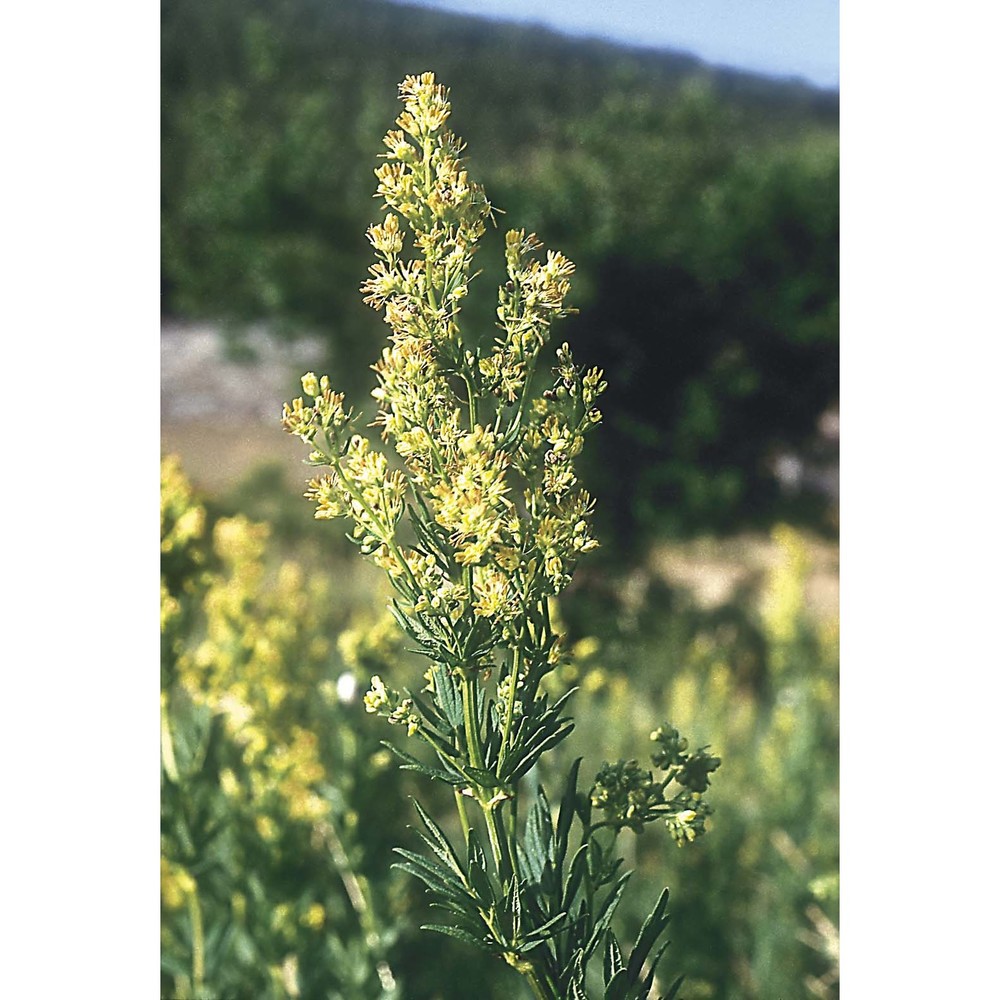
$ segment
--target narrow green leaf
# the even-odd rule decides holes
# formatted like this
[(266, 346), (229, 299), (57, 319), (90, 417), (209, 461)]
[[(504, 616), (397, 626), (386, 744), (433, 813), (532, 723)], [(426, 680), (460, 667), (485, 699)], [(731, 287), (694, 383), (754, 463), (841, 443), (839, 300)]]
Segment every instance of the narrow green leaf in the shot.
[(664, 952), (670, 943), (669, 940), (662, 943), (658, 948), (652, 958), (648, 963), (648, 973), (646, 978), (643, 983), (643, 987), (647, 995), (651, 990), (655, 976), (656, 968)]
[(563, 863), (568, 848), (569, 836), (575, 812), (575, 803), (579, 768), (582, 761), (582, 757), (577, 757), (570, 766), (560, 804), (556, 830), (555, 855), (555, 863), (557, 872), (561, 881)]
[(542, 755), (556, 746), (570, 734), (574, 728), (571, 723), (567, 723), (565, 727), (552, 733), (522, 756), (516, 767), (510, 768), (510, 776), (507, 780), (512, 783), (527, 774)]
[(430, 931), (450, 936), (490, 953), (495, 953), (498, 949), (495, 943), (488, 939), (478, 938), (463, 929), (448, 925), (427, 924), (419, 926), (421, 930)]
[(502, 787), (504, 783), (499, 780), (492, 772), (469, 765), (465, 765), (464, 770), (473, 778), (480, 787), (487, 789), (494, 789)]
[(591, 938), (588, 942), (585, 951), (588, 957), (596, 948), (605, 932), (608, 928), (632, 873), (627, 871), (618, 880), (614, 887), (596, 911)]
[[(468, 893), (464, 887), (444, 877), (442, 869), (433, 867), (429, 862), (418, 855), (409, 854), (408, 860), (394, 863), (392, 866), (408, 873), (422, 881), (428, 888), (448, 898), (458, 898)], [(397, 853), (403, 854), (402, 849), (396, 848)]]
[(660, 895), (656, 904), (642, 926), (629, 958), (627, 969), (629, 981), (634, 984), (638, 982), (642, 966), (653, 945), (668, 923), (667, 906), (669, 890), (665, 888)]
[(382, 745), (389, 749), (405, 763), (400, 764), (400, 769), (416, 771), (434, 779), (442, 781), (452, 785), (458, 785), (462, 783), (460, 776), (452, 775), (441, 769), (425, 764), (388, 741), (381, 741)]
[(407, 693), (412, 699), (418, 710), (424, 718), (424, 725), (428, 725), (428, 720), (433, 721), (435, 731), (441, 741), (447, 743), (451, 742), (452, 731), (449, 721), (443, 717), (433, 702), (427, 700), (420, 695), (408, 691)]
[[(485, 857), (481, 848), (477, 851), (470, 852), (468, 876), (469, 882), (485, 909), (496, 906), (497, 898), (493, 885), (486, 867)], [(470, 839), (475, 836), (475, 831), (470, 830)]]
[(414, 804), (425, 826), (440, 849), (440, 854), (436, 848), (435, 853), (444, 860), (455, 873), (464, 879), (464, 873), (457, 855), (441, 829), (427, 813), (416, 799), (412, 799)]
[(564, 910), (531, 931), (524, 938), (525, 941), (537, 940), (543, 940), (552, 936), (565, 924), (568, 919), (568, 915)]
[(563, 902), (563, 907), (570, 913), (578, 913), (580, 908), (574, 909), (574, 905), (577, 901), (577, 896), (582, 885), (588, 863), (589, 846), (585, 844), (578, 848), (571, 861)]
[(661, 1000), (675, 1000), (684, 979), (683, 975), (677, 978), (672, 984), (667, 994)]
[(532, 939), (518, 945), (517, 949), (518, 953), (523, 955), (544, 945), (546, 940), (542, 939)]
[(518, 940), (521, 935), (522, 915), (521, 882), (514, 877), (510, 882), (504, 902), (505, 912), (509, 915), (511, 940)]
[[(625, 966), (617, 939), (612, 931), (607, 934), (603, 969), (606, 986), (610, 986), (619, 972), (623, 972), (622, 981), (625, 982), (624, 973)], [(606, 1000), (609, 999), (606, 992)]]
[(443, 566), (447, 566), (449, 559), (444, 547), (443, 539), (436, 529), (436, 524), (433, 517), (427, 509), (426, 505), (418, 491), (416, 496), (421, 506), (424, 516), (418, 513), (411, 504), (407, 504), (410, 522), (421, 545), (425, 547)]
[(432, 908), (444, 910), (449, 913), (452, 919), (451, 925), (465, 930), (474, 936), (484, 937), (489, 935), (473, 897), (467, 896), (461, 900), (448, 899), (431, 901), (429, 905)]
[(471, 864), (469, 870), (469, 879), (472, 889), (478, 898), (483, 909), (489, 909), (496, 905), (496, 896), (488, 871), (476, 864)]
[(539, 786), (537, 798), (529, 813), (525, 829), (524, 844), (531, 871), (536, 881), (540, 881), (546, 862), (552, 860), (552, 838), (553, 834), (550, 808), (543, 788)]
[(467, 858), (470, 865), (474, 863), (481, 867), (485, 867), (485, 853), (478, 835), (474, 828), (470, 828), (467, 833)]
[(452, 678), (441, 664), (435, 664), (432, 668), (432, 679), (437, 700), (447, 721), (455, 732), (461, 731), (463, 727), (463, 708), (461, 698), (461, 694)]
[(625, 969), (621, 968), (608, 980), (605, 987), (604, 1000), (626, 1000), (628, 987), (629, 985)]

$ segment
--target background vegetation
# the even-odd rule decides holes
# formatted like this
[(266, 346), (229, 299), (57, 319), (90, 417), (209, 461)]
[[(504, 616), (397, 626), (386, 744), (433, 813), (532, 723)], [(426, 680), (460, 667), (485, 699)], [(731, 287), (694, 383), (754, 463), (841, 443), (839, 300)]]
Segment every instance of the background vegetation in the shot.
[[(709, 836), (680, 852), (660, 830), (632, 841), (644, 887), (621, 920), (627, 937), (664, 883), (671, 885), (674, 920), (664, 975), (685, 972), (688, 999), (837, 996), (837, 612), (810, 600), (816, 560), (835, 558), (836, 507), (826, 494), (781, 492), (772, 468), (782, 453), (826, 460), (816, 421), (838, 400), (837, 279), (838, 185), (837, 96), (802, 86), (707, 70), (693, 61), (362, 0), (163, 0), (163, 304), (167, 316), (226, 321), (238, 348), (240, 324), (265, 320), (280, 337), (321, 336), (332, 376), (361, 399), (384, 329), (356, 293), (371, 256), (363, 232), (374, 216), (372, 171), (403, 74), (432, 69), (453, 89), (456, 130), (467, 139), (472, 167), (509, 224), (528, 227), (578, 263), (573, 300), (581, 311), (562, 327), (580, 362), (607, 369), (606, 426), (593, 437), (586, 483), (599, 499), (601, 553), (585, 566), (561, 606), (576, 657), (559, 683), (581, 683), (577, 730), (561, 751), (566, 759), (586, 752), (589, 779), (603, 758), (645, 757), (647, 732), (665, 716), (724, 758), (713, 784), (714, 826)], [(435, 997), (516, 995), (517, 981), (459, 946), (415, 931), (426, 918), (419, 888), (389, 869), (391, 845), (408, 843), (407, 781), (378, 742), (390, 734), (362, 711), (352, 691), (374, 672), (405, 676), (408, 659), (382, 617), (384, 593), (278, 475), (263, 469), (223, 495), (197, 496), (176, 463), (164, 465), (163, 566), (164, 650), (163, 905), (163, 996)], [(718, 552), (725, 536), (766, 559), (713, 600), (663, 570), (669, 553)], [(500, 239), (482, 256), (483, 282), (493, 284)]]
[[(563, 328), (583, 364), (599, 364), (608, 371), (607, 425), (593, 451), (590, 483), (603, 502), (603, 537), (634, 549), (648, 533), (730, 530), (782, 516), (817, 521), (816, 499), (800, 494), (791, 506), (775, 484), (774, 457), (815, 447), (817, 418), (838, 399), (838, 164), (836, 95), (746, 76), (707, 72), (692, 60), (627, 50), (366, 0), (165, 0), (163, 7), (163, 304), (169, 314), (253, 321), (268, 319), (286, 334), (313, 332), (326, 340), (331, 369), (367, 392), (367, 371), (384, 331), (356, 295), (371, 256), (364, 232), (372, 217), (373, 169), (384, 130), (395, 116), (395, 86), (404, 75), (431, 67), (456, 95), (455, 128), (467, 140), (473, 168), (496, 206), (579, 264), (573, 299), (581, 312)], [(500, 259), (500, 239), (482, 255), (484, 270)], [(487, 326), (495, 321), (484, 298), (475, 319)]]

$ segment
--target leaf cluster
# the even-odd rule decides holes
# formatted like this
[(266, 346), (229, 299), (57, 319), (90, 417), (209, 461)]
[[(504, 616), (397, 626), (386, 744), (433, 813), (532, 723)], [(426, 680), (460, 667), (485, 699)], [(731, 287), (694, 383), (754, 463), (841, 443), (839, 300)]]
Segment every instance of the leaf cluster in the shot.
[[(596, 955), (602, 958), (604, 1000), (638, 1000), (652, 995), (657, 965), (669, 942), (660, 940), (669, 920), (667, 913), (668, 890), (664, 890), (642, 927), (631, 951), (624, 952), (610, 925), (632, 873), (621, 871), (622, 859), (614, 856), (613, 844), (603, 844), (591, 824), (590, 800), (576, 790), (580, 758), (569, 769), (555, 824), (542, 787), (527, 818), (523, 840), (517, 844), (519, 876), (503, 884), (493, 874), (476, 831), (470, 828), (463, 860), (435, 821), (416, 803), (426, 833), (419, 834), (431, 854), (423, 856), (401, 848), (395, 849), (405, 860), (395, 865), (422, 881), (435, 899), (432, 905), (446, 912), (450, 922), (424, 925), (424, 929), (450, 936), (505, 960), (528, 977), (547, 996), (587, 998), (587, 965)], [(682, 980), (677, 978), (663, 998), (675, 997)]]

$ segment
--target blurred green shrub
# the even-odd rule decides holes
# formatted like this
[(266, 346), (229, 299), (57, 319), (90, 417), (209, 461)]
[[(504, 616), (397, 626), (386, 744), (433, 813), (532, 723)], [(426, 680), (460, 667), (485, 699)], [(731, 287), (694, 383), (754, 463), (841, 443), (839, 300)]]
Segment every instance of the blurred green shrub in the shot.
[(400, 793), (395, 771), (375, 739), (352, 723), (353, 675), (331, 676), (336, 660), (323, 634), (342, 623), (348, 609), (336, 614), (330, 583), (289, 561), (272, 568), (265, 558), (268, 526), (237, 516), (210, 521), (173, 458), (162, 464), (161, 552), (161, 607), (163, 650), (161, 667), (162, 777), (161, 795), (162, 993), (177, 998), (264, 997), (400, 997), (388, 956), (398, 937), (398, 900), (383, 876), (371, 881), (366, 862), (388, 850), (399, 826), (389, 803)]
[[(737, 592), (727, 604), (705, 611), (680, 591), (666, 589), (639, 570), (624, 578), (594, 581), (571, 601), (575, 662), (563, 669), (562, 684), (580, 684), (584, 699), (578, 707), (577, 729), (562, 752), (569, 756), (599, 741), (614, 754), (639, 755), (645, 750), (630, 737), (666, 714), (727, 762), (713, 784), (712, 834), (676, 859), (676, 849), (663, 832), (652, 828), (634, 842), (637, 866), (655, 885), (665, 878), (676, 893), (671, 938), (689, 973), (683, 991), (688, 1000), (773, 1000), (777, 997), (815, 997), (832, 1000), (839, 994), (838, 628), (835, 617), (820, 621), (804, 603), (810, 562), (805, 536), (787, 526), (778, 526), (772, 536), (780, 556), (758, 589)], [(649, 898), (639, 897), (629, 918), (635, 927)]]

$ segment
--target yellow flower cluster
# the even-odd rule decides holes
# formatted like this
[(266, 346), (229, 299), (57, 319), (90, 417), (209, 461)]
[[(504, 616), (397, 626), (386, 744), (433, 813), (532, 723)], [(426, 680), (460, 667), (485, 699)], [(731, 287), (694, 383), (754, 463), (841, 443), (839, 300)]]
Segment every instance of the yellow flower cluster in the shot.
[(462, 565), (477, 565), (483, 562), (487, 552), (503, 538), (505, 525), (513, 508), (508, 496), (510, 488), (505, 476), (509, 463), (508, 455), (499, 448), (496, 435), (480, 426), (476, 425), (449, 447), (442, 443), (444, 454), (444, 475), (437, 477), (427, 492), (437, 523), (447, 530), (456, 547), (455, 560)]
[(811, 567), (808, 549), (804, 537), (787, 525), (780, 524), (773, 529), (772, 536), (780, 555), (778, 564), (769, 575), (762, 602), (761, 616), (769, 637), (777, 651), (775, 667), (780, 670), (784, 668), (787, 657), (786, 650), (794, 641), (805, 606), (805, 583)]
[[(600, 369), (578, 369), (567, 344), (560, 346), (548, 374), (541, 360), (554, 321), (572, 311), (565, 303), (575, 266), (561, 252), (545, 250), (535, 235), (516, 228), (505, 235), (506, 281), (499, 287), (496, 338), (485, 342), (462, 327), (460, 314), (472, 280), (474, 255), (494, 212), (481, 187), (471, 180), (461, 156), (465, 144), (446, 127), (451, 111), (448, 92), (430, 73), (406, 78), (399, 88), (404, 107), (385, 140), (384, 162), (375, 172), (385, 214), (366, 233), (376, 257), (361, 288), (366, 303), (381, 313), (389, 329), (388, 342), (375, 366), (377, 414), (374, 421), (391, 456), (352, 431), (353, 416), (327, 378), (308, 373), (302, 380), (304, 396), (284, 405), (283, 426), (310, 446), (308, 462), (328, 470), (310, 482), (306, 497), (316, 503), (316, 518), (347, 518), (360, 551), (386, 571), (396, 592), (396, 619), (425, 656), (463, 674), (499, 665), (505, 732), (537, 696), (540, 677), (553, 668), (560, 642), (549, 618), (548, 601), (567, 586), (579, 557), (598, 546), (590, 530), (594, 503), (577, 478), (576, 467), (586, 433), (602, 420), (595, 402), (606, 386)], [(414, 732), (423, 730), (410, 699), (387, 689), (376, 675), (365, 707)]]
[(161, 464), (161, 552), (164, 556), (184, 550), (194, 562), (203, 562), (203, 553), (193, 545), (204, 535), (206, 521), (204, 508), (195, 502), (193, 489), (182, 472), (179, 459), (175, 456), (165, 456)]
[(161, 899), (165, 908), (169, 910), (179, 910), (184, 906), (191, 895), (195, 893), (197, 888), (194, 879), (184, 867), (161, 856), (160, 865)]
[(379, 676), (375, 674), (371, 680), (371, 688), (364, 698), (365, 707), (367, 712), (385, 717), (390, 725), (405, 724), (409, 735), (415, 734), (420, 727), (421, 721), (420, 717), (414, 710), (413, 698), (402, 696), (399, 692), (387, 688)]
[[(178, 633), (167, 655), (169, 671), (165, 680), (166, 742), (171, 740), (170, 706), (179, 699), (201, 708), (218, 721), (243, 763), (239, 775), (229, 767), (218, 776), (222, 792), (235, 806), (248, 809), (263, 840), (274, 840), (278, 824), (287, 820), (313, 824), (327, 817), (329, 806), (317, 790), (326, 777), (319, 755), (316, 735), (298, 722), (319, 676), (317, 669), (329, 648), (325, 640), (316, 640), (327, 595), (325, 581), (307, 579), (299, 566), (286, 561), (271, 578), (266, 573), (264, 554), (269, 530), (242, 517), (220, 518), (214, 526), (209, 545), (205, 535), (206, 516), (173, 457), (162, 464), (162, 515), (164, 568), (168, 557), (187, 547), (191, 565), (208, 564), (209, 555), (218, 568), (201, 572), (196, 592), (189, 581), (175, 594), (168, 578), (161, 580), (162, 615), (166, 637)], [(200, 618), (196, 628), (181, 634), (174, 626), (186, 606)], [(305, 662), (313, 671), (295, 675)]]

